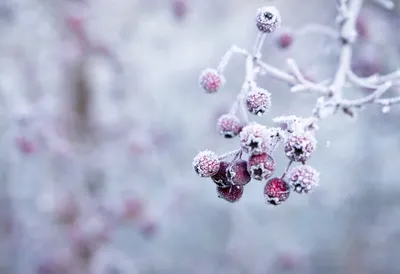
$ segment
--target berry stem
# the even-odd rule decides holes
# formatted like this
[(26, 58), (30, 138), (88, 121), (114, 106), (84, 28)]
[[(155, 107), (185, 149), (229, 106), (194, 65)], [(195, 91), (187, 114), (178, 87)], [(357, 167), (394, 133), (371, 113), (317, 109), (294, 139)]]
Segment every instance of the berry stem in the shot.
[(338, 34), (336, 30), (328, 26), (323, 25), (319, 24), (312, 23), (304, 26), (295, 31), (295, 35), (298, 36), (303, 36), (309, 34), (321, 34), (333, 39), (338, 39)]
[(293, 162), (294, 161), (290, 160), (281, 178), (282, 179), (285, 177), (289, 169)]
[(221, 59), (221, 60), (217, 68), (217, 71), (221, 74), (223, 74), (224, 71), (229, 62), (235, 53), (240, 54), (244, 54), (242, 49), (241, 49), (235, 45), (232, 46), (232, 47), (228, 49), (228, 50)]
[(238, 150), (234, 150), (221, 155), (217, 158), (220, 160), (222, 160), (235, 155), (236, 156), (242, 153), (242, 149), (236, 149)]
[(254, 58), (258, 59), (261, 58), (261, 49), (264, 43), (266, 35), (265, 33), (259, 33), (256, 39), (256, 41), (254, 45), (253, 54)]

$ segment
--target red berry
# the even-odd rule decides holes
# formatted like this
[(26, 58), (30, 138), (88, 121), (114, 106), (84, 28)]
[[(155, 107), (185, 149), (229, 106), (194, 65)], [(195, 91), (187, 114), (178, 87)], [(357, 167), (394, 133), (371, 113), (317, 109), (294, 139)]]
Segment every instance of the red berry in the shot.
[(257, 180), (261, 180), (270, 178), (273, 174), (275, 170), (276, 166), (274, 159), (272, 157), (265, 153), (257, 155), (251, 155), (249, 159), (248, 168), (249, 171), (251, 175), (251, 177)]
[(308, 133), (302, 133), (300, 134), (294, 134), (290, 135), (286, 141), (285, 146), (285, 153), (287, 157), (291, 160), (296, 162), (300, 162), (304, 163), (306, 161), (311, 157), (312, 153), (316, 148), (316, 142), (315, 138), (312, 134)]
[(207, 68), (202, 71), (200, 76), (199, 79), (200, 86), (204, 89), (206, 93), (214, 93), (218, 91), (224, 84), (225, 82), (225, 78), (215, 69)]
[(144, 209), (143, 207), (143, 203), (136, 198), (129, 197), (124, 203), (123, 216), (126, 219), (130, 220), (134, 220), (141, 216), (141, 213), (142, 215)]
[(290, 192), (290, 186), (283, 179), (277, 178), (271, 178), (266, 184), (264, 188), (264, 196), (266, 200), (267, 203), (274, 205), (278, 205), (285, 201), (286, 201), (289, 196)]
[(300, 165), (302, 166), (292, 167), (288, 173), (288, 181), (291, 185), (293, 190), (298, 193), (308, 193), (318, 185), (319, 179), (319, 174), (315, 169), (310, 166), (306, 165)]
[(289, 48), (292, 44), (294, 39), (293, 40), (293, 35), (290, 33), (282, 33), (279, 37), (278, 42), (278, 46), (283, 49), (285, 49)]
[(240, 159), (238, 159), (231, 163), (227, 170), (227, 178), (235, 185), (243, 186), (250, 182), (251, 181), (251, 177), (247, 169), (247, 161)]
[(223, 199), (231, 203), (233, 203), (239, 201), (241, 198), (242, 197), (244, 188), (242, 186), (238, 186), (222, 187), (217, 186), (217, 189), (218, 197)]
[(183, 19), (187, 12), (187, 1), (185, 0), (172, 0), (172, 5), (173, 13), (177, 19)]
[(257, 88), (247, 93), (246, 98), (246, 105), (249, 112), (255, 115), (259, 115), (260, 116), (268, 111), (271, 105), (271, 94), (266, 90), (261, 88)]
[(367, 20), (366, 22), (365, 17), (360, 15), (360, 16), (357, 17), (356, 24), (356, 30), (358, 34), (359, 37), (365, 39), (366, 37), (367, 39), (369, 34), (368, 31)]
[(227, 187), (232, 185), (232, 184), (229, 179), (228, 181), (227, 174), (227, 168), (228, 168), (230, 164), (227, 162), (224, 161), (220, 162), (220, 167), (218, 172), (213, 176), (211, 176), (211, 178), (216, 185), (222, 187)]
[(207, 150), (201, 152), (196, 155), (193, 161), (193, 166), (195, 171), (199, 176), (204, 177), (210, 177), (214, 175), (218, 172), (220, 166), (220, 162), (217, 155), (214, 152)]
[(275, 7), (271, 6), (267, 6), (265, 7), (260, 8), (257, 10), (256, 21), (256, 25), (259, 31), (265, 33), (269, 33), (273, 32), (280, 26), (281, 22), (281, 17), (279, 12)]
[(260, 154), (266, 152), (268, 148), (269, 139), (268, 132), (267, 128), (257, 123), (253, 123), (244, 127), (241, 131), (239, 136), (240, 138), (241, 146), (244, 152), (252, 154)]
[(156, 223), (153, 221), (147, 220), (140, 226), (140, 230), (143, 236), (147, 238), (153, 237), (156, 233), (158, 229), (157, 223)]
[(35, 153), (36, 148), (35, 144), (31, 141), (24, 137), (17, 137), (16, 139), (16, 143), (18, 147), (24, 155), (25, 154), (32, 154), (34, 151)]
[(240, 120), (235, 115), (229, 114), (225, 114), (221, 116), (220, 117), (217, 122), (217, 128), (221, 135), (222, 135), (226, 138), (232, 138), (237, 135), (238, 135), (242, 127), (241, 126)]

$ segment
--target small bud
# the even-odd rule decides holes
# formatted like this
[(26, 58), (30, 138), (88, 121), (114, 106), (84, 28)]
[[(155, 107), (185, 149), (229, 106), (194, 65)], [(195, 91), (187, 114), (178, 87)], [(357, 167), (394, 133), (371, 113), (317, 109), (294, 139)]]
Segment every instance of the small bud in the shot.
[(221, 116), (220, 117), (217, 122), (217, 128), (221, 135), (222, 135), (226, 138), (232, 138), (238, 135), (242, 127), (239, 118), (238, 119), (235, 115), (229, 114), (225, 114)]
[(218, 158), (218, 155), (208, 149), (197, 154), (193, 161), (193, 166), (195, 171), (199, 176), (204, 177), (210, 177), (216, 174), (217, 174), (218, 171), (220, 167), (220, 162)]
[(206, 93), (214, 93), (218, 91), (223, 86), (225, 82), (225, 78), (216, 70), (215, 69), (207, 68), (202, 71), (200, 75), (199, 80), (200, 86), (204, 89)]
[(276, 28), (280, 27), (281, 21), (281, 17), (279, 12), (275, 7), (271, 6), (268, 6), (260, 8), (257, 10), (256, 21), (256, 25), (259, 31), (265, 33), (270, 33), (275, 32)]
[(290, 186), (283, 180), (279, 178), (274, 178), (269, 180), (266, 184), (264, 188), (264, 196), (266, 200), (266, 203), (274, 205), (278, 205), (285, 201), (286, 201), (289, 196), (290, 192)]

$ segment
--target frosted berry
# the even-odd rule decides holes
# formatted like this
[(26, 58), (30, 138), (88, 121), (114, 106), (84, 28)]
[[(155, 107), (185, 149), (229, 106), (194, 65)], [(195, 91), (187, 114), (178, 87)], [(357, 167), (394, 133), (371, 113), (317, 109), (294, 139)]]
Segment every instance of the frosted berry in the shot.
[(227, 187), (232, 185), (232, 183), (228, 180), (227, 175), (227, 170), (230, 164), (228, 162), (222, 161), (220, 164), (219, 170), (215, 175), (211, 176), (211, 178), (216, 185), (222, 187)]
[(247, 169), (247, 161), (240, 159), (233, 161), (227, 170), (227, 178), (235, 185), (243, 186), (250, 182), (251, 181), (251, 177)]
[(241, 146), (244, 152), (252, 154), (260, 154), (266, 151), (268, 147), (268, 132), (267, 128), (257, 123), (253, 123), (244, 127), (239, 134)]
[(261, 180), (270, 178), (273, 174), (276, 168), (276, 165), (274, 160), (272, 157), (265, 153), (262, 154), (250, 156), (248, 164), (248, 169), (250, 173), (251, 177), (257, 180)]
[(306, 161), (311, 157), (312, 153), (316, 148), (316, 141), (314, 136), (309, 133), (305, 132), (300, 134), (294, 134), (290, 135), (286, 141), (285, 146), (285, 153), (287, 157), (291, 160), (296, 162), (300, 162), (304, 163)]
[(286, 32), (281, 34), (278, 39), (278, 46), (283, 49), (285, 49), (289, 48), (292, 44), (294, 39), (293, 34)]
[(318, 185), (319, 179), (319, 174), (315, 169), (310, 166), (306, 165), (300, 165), (302, 166), (297, 166), (290, 169), (288, 173), (288, 177), (287, 179), (292, 188), (295, 192), (303, 194), (304, 193), (308, 193)]
[(204, 89), (206, 93), (214, 93), (218, 91), (224, 84), (225, 80), (224, 76), (219, 73), (216, 69), (207, 68), (202, 71), (200, 76), (199, 79), (200, 86)]
[(243, 186), (237, 186), (223, 187), (219, 187), (218, 185), (217, 189), (218, 197), (232, 203), (236, 202), (240, 200), (243, 194), (243, 190), (244, 190)]
[(209, 177), (215, 175), (219, 170), (220, 166), (220, 162), (217, 155), (213, 152), (208, 150), (206, 150), (197, 154), (193, 161), (193, 166), (195, 171), (199, 176), (204, 177)]
[(260, 8), (257, 10), (256, 21), (256, 25), (259, 31), (263, 32), (264, 33), (271, 33), (273, 32), (280, 26), (281, 22), (281, 17), (279, 12), (275, 7), (271, 6), (268, 6)]
[(221, 135), (222, 135), (226, 138), (232, 138), (238, 135), (241, 129), (241, 124), (239, 118), (238, 119), (235, 115), (229, 114), (225, 114), (221, 116), (220, 117), (217, 122), (217, 128)]
[(259, 115), (260, 116), (268, 111), (271, 105), (271, 95), (267, 90), (260, 88), (256, 88), (256, 89), (251, 91), (247, 93), (246, 98), (246, 105), (249, 112), (255, 115)]
[(264, 188), (264, 196), (267, 204), (268, 203), (274, 205), (278, 205), (285, 201), (286, 201), (289, 196), (290, 192), (290, 187), (288, 183), (287, 183), (283, 180), (279, 178), (274, 178), (269, 180), (266, 184)]

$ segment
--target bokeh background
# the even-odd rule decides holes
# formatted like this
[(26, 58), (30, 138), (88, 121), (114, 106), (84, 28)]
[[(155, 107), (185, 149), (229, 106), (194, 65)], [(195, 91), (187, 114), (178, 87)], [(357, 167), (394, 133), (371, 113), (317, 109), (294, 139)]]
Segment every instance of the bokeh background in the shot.
[[(263, 185), (256, 181), (247, 186), (240, 202), (230, 204), (218, 198), (213, 183), (196, 175), (192, 168), (192, 159), (200, 150), (209, 149), (221, 154), (238, 148), (238, 140), (222, 138), (216, 130), (216, 118), (228, 111), (244, 79), (244, 58), (234, 56), (226, 71), (227, 84), (221, 92), (207, 96), (198, 86), (198, 75), (203, 68), (216, 67), (224, 52), (233, 44), (251, 49), (257, 34), (253, 18), (257, 7), (273, 4), (278, 7), (283, 19), (283, 29), (268, 37), (262, 52), (265, 61), (286, 71), (286, 58), (294, 58), (307, 76), (320, 81), (334, 73), (338, 54), (336, 42), (317, 33), (296, 37), (293, 46), (283, 51), (276, 42), (284, 30), (298, 30), (308, 23), (318, 23), (334, 27), (335, 0), (278, 0), (274, 1), (244, 0), (1, 0), (0, 5), (0, 112), (1, 118), (0, 161), (0, 273), (15, 274), (128, 274), (300, 273), (380, 273), (395, 274), (400, 272), (400, 216), (399, 157), (400, 149), (398, 119), (400, 111), (396, 106), (384, 114), (377, 106), (368, 106), (355, 120), (340, 114), (322, 121), (317, 135), (319, 146), (309, 163), (321, 173), (320, 186), (310, 195), (292, 195), (287, 202), (278, 207), (266, 205), (263, 198)], [(353, 63), (358, 74), (364, 77), (376, 72), (387, 73), (400, 67), (399, 13), (400, 1), (391, 13), (367, 0), (361, 14), (365, 33), (357, 45)], [(266, 116), (254, 120), (270, 126), (272, 117), (283, 115), (309, 116), (317, 98), (314, 94), (291, 94), (287, 84), (263, 77), (258, 83), (272, 93), (273, 106)], [(281, 148), (276, 154), (277, 173), (282, 173), (287, 162)], [(350, 99), (365, 95), (367, 90), (348, 90)]]

